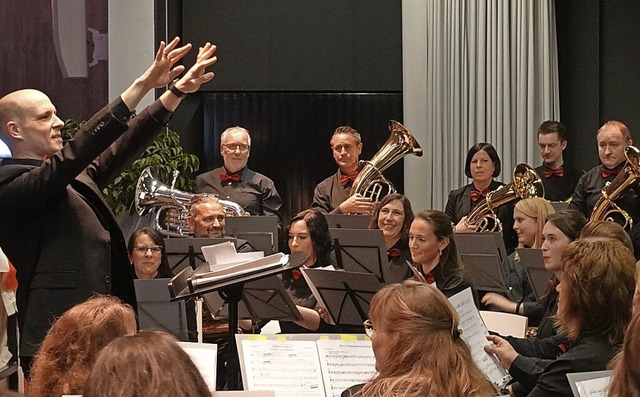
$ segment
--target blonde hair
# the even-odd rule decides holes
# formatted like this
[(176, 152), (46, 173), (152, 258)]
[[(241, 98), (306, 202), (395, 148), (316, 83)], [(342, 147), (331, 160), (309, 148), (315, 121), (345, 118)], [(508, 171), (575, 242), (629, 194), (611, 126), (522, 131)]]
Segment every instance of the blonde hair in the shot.
[[(472, 361), (468, 345), (460, 338), (458, 315), (446, 298), (439, 290), (426, 284), (409, 280), (399, 284), (387, 285), (372, 298), (370, 309), (370, 316), (376, 333), (385, 333), (390, 345), (388, 351), (394, 353), (384, 359), (378, 367), (379, 374), (362, 388), (355, 396), (394, 396), (398, 397), (421, 396), (439, 397), (462, 396), (494, 396), (495, 390)], [(450, 376), (454, 370), (456, 376)], [(375, 332), (372, 338), (376, 338)]]
[(548, 216), (555, 213), (554, 209), (546, 199), (538, 197), (532, 197), (519, 201), (515, 206), (515, 208), (529, 217), (536, 219), (536, 230), (534, 244), (529, 248), (538, 249), (542, 247), (542, 232)]

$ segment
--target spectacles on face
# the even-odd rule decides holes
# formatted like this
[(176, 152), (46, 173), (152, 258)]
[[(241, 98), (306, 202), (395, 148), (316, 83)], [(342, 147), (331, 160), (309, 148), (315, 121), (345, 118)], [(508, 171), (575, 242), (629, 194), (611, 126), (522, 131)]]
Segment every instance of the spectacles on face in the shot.
[(159, 254), (162, 252), (162, 248), (163, 247), (155, 245), (157, 246), (134, 246), (134, 250), (138, 253), (143, 255), (147, 253), (150, 250), (152, 254)]
[(367, 319), (367, 320), (363, 322), (364, 329), (366, 334), (368, 337), (372, 337), (375, 331), (373, 324), (370, 319)]
[(246, 144), (222, 144), (222, 147), (231, 152), (238, 150), (241, 152), (245, 152), (249, 150), (250, 146)]

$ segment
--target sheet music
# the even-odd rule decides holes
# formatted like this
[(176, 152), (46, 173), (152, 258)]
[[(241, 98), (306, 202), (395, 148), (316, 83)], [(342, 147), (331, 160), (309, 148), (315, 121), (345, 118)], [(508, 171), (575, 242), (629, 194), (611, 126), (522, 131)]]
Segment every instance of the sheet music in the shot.
[(247, 382), (245, 390), (275, 390), (277, 397), (296, 397), (301, 396), (316, 397), (324, 397), (325, 393), (320, 363), (318, 357), (317, 345), (315, 341), (257, 340), (242, 340), (242, 345)]
[(611, 378), (610, 376), (603, 377), (576, 382), (576, 386), (580, 397), (606, 397), (608, 393), (608, 388)]
[(328, 396), (340, 397), (342, 391), (354, 385), (358, 384), (365, 383), (375, 376), (376, 372), (375, 367), (375, 357), (371, 345), (371, 341), (361, 340), (355, 340), (351, 341), (343, 340), (318, 340), (317, 343), (324, 382), (324, 386)]
[(486, 338), (489, 333), (479, 314), (474, 302), (471, 290), (472, 289), (468, 288), (449, 298), (450, 303), (453, 305), (459, 316), (460, 320), (460, 329), (462, 329), (462, 339), (466, 342), (470, 349), (473, 360), (484, 375), (501, 390), (511, 378), (495, 356), (485, 352), (483, 347), (491, 343)]
[(198, 369), (205, 381), (210, 391), (216, 389), (217, 348), (217, 344), (203, 344), (188, 342), (178, 342), (178, 345), (187, 353)]
[(263, 270), (268, 270), (279, 266), (283, 266), (287, 264), (289, 260), (289, 256), (282, 253), (278, 253), (256, 260), (237, 264), (213, 271), (192, 276), (192, 283), (196, 286), (206, 283), (211, 283), (219, 280), (223, 280), (231, 276), (238, 276), (247, 273)]

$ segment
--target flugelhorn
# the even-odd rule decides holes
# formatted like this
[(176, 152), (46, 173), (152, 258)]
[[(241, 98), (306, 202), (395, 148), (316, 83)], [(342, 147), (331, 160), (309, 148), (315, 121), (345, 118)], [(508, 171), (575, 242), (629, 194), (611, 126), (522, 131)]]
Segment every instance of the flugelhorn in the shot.
[(625, 148), (626, 163), (623, 168), (613, 180), (605, 184), (589, 218), (590, 221), (595, 220), (615, 221), (614, 215), (619, 213), (623, 222), (622, 226), (628, 231), (633, 227), (633, 220), (629, 214), (614, 202), (637, 181), (640, 176), (640, 150), (632, 145)]
[[(139, 215), (143, 215), (153, 208), (157, 208), (155, 220), (155, 227), (158, 231), (167, 236), (184, 237), (189, 236), (193, 234), (187, 224), (188, 208), (189, 203), (195, 194), (182, 191), (174, 188), (179, 172), (174, 170), (172, 185), (168, 186), (160, 182), (153, 175), (151, 171), (151, 167), (147, 167), (141, 172), (136, 185), (134, 201), (136, 211)], [(238, 204), (232, 201), (227, 200), (217, 199), (223, 207), (226, 216), (244, 216), (244, 209)]]
[(392, 119), (389, 123), (390, 136), (380, 149), (370, 161), (360, 161), (362, 168), (355, 180), (351, 189), (350, 195), (358, 194), (370, 198), (375, 202), (379, 201), (382, 197), (396, 192), (394, 185), (382, 175), (382, 172), (407, 154), (413, 154), (419, 157), (424, 153), (417, 141), (409, 131), (400, 123)]
[(470, 227), (475, 226), (475, 232), (491, 232), (498, 231), (502, 232), (502, 226), (493, 209), (519, 199), (524, 199), (534, 197), (544, 197), (544, 187), (540, 177), (533, 168), (524, 163), (517, 165), (514, 169), (512, 182), (488, 193), (484, 201), (475, 207), (467, 217), (463, 224)]

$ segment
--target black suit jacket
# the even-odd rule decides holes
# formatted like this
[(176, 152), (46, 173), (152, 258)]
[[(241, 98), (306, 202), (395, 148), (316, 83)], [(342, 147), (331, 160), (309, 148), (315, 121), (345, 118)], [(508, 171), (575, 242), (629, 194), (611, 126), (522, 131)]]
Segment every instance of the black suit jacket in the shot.
[(17, 269), (18, 288), (17, 293), (18, 316), (21, 334), (19, 355), (29, 357), (34, 355), (54, 319), (72, 306), (85, 300), (93, 294), (114, 294), (135, 307), (135, 297), (124, 237), (109, 207), (102, 197), (101, 190), (139, 155), (161, 130), (163, 124), (153, 118), (164, 119), (169, 113), (158, 101), (127, 124), (128, 109), (119, 99), (101, 110), (78, 131), (73, 139), (47, 161), (28, 159), (4, 159), (0, 167), (0, 245)]

